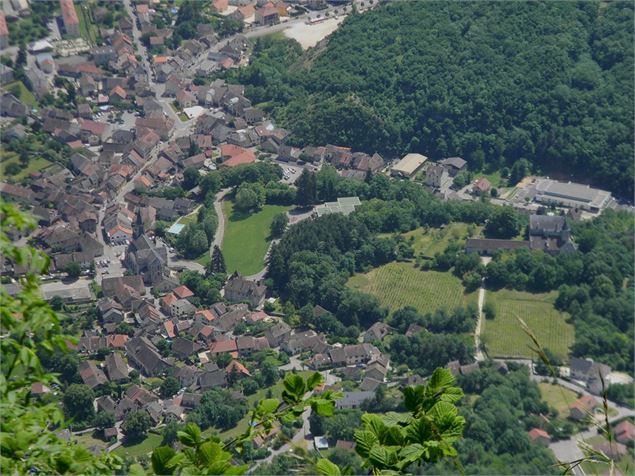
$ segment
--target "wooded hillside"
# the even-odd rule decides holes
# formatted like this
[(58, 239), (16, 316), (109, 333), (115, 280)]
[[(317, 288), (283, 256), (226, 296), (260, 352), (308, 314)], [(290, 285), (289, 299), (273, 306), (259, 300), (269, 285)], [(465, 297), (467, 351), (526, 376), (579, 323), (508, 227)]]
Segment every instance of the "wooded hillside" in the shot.
[[(349, 17), (332, 36), (323, 52), (310, 51), (301, 57), (298, 49), (269, 39), (255, 50), (260, 53), (251, 66), (235, 74), (236, 78), (250, 85), (248, 93), (272, 110), (283, 126), (292, 129), (299, 145), (333, 143), (394, 156), (410, 151), (421, 152), (432, 158), (459, 155), (467, 159), (474, 170), (486, 162), (501, 167), (527, 157), (541, 172), (572, 174), (628, 198), (633, 192), (633, 4), (626, 2), (399, 2)], [(298, 60), (285, 70), (292, 58)]]

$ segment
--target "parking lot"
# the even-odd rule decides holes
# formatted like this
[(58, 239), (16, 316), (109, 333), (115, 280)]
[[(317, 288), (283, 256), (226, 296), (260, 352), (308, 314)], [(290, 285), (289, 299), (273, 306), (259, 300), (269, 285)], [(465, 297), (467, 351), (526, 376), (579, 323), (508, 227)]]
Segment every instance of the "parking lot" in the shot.
[(107, 247), (104, 248), (104, 255), (95, 259), (95, 270), (96, 274), (95, 279), (98, 284), (100, 284), (103, 278), (123, 276), (125, 271), (121, 261), (124, 258), (126, 246), (124, 245), (117, 245), (119, 246)]

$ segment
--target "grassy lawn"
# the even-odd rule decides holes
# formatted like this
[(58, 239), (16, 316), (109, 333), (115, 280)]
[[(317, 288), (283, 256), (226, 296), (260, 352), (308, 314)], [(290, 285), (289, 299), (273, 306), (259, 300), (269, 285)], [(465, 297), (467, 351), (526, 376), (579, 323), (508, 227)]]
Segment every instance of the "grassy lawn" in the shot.
[[(441, 228), (432, 228), (430, 229), (418, 228), (402, 235), (408, 240), (413, 240), (412, 244), (415, 254), (420, 254), (431, 257), (438, 253), (443, 252), (451, 240), (465, 240), (468, 236), (468, 229), (469, 225), (464, 223), (453, 223)], [(474, 227), (473, 236), (479, 236), (482, 227)]]
[(146, 455), (161, 444), (162, 436), (154, 433), (149, 433), (147, 438), (139, 443), (129, 446), (123, 445), (115, 449), (113, 453), (119, 456), (127, 456), (136, 457)]
[(485, 173), (483, 172), (475, 173), (472, 182), (480, 178), (485, 178), (491, 183), (492, 187), (496, 188), (500, 187), (502, 179), (499, 169), (491, 173)]
[(426, 271), (419, 270), (409, 263), (399, 263), (393, 262), (372, 270), (367, 273), (353, 276), (346, 284), (351, 288), (374, 295), (379, 299), (382, 305), (387, 306), (392, 313), (399, 308), (406, 306), (412, 306), (423, 313), (431, 312), (444, 307), (450, 310), (471, 303), (477, 304), (477, 292), (465, 294), (463, 285), (460, 280), (448, 272)]
[(569, 406), (577, 400), (577, 394), (573, 391), (564, 387), (545, 382), (538, 383), (543, 400), (551, 407), (556, 409), (560, 417), (566, 418), (569, 413)]
[(73, 440), (74, 440), (79, 444), (86, 448), (88, 448), (96, 446), (102, 448), (106, 448), (111, 444), (99, 439), (92, 436), (92, 433), (89, 432), (78, 436), (73, 436)]
[(246, 216), (234, 212), (232, 200), (223, 200), (223, 212), (225, 219), (225, 230), (223, 239), (222, 248), (228, 274), (232, 273), (237, 270), (244, 275), (252, 275), (262, 270), (264, 266), (264, 259), (269, 246), (270, 238), (270, 226), (275, 215), (287, 211), (291, 207), (274, 205), (265, 205), (259, 212)]
[(533, 344), (521, 327), (520, 323), (517, 318), (522, 319), (533, 332), (543, 348), (547, 348), (564, 361), (568, 361), (568, 351), (574, 340), (574, 329), (572, 325), (566, 322), (567, 315), (556, 310), (553, 305), (557, 292), (536, 294), (503, 289), (495, 292), (486, 291), (485, 301), (493, 304), (497, 316), (492, 320), (485, 320), (483, 336), (490, 357), (500, 356), (534, 358), (536, 354), (528, 347)]
[[(0, 180), (4, 180), (9, 177), (15, 181), (20, 181), (34, 172), (39, 172), (51, 165), (51, 162), (43, 158), (39, 157), (30, 159), (26, 167), (22, 167), (20, 164), (19, 159), (14, 153), (9, 153), (5, 154), (0, 154)], [(6, 167), (12, 163), (17, 163), (21, 167), (20, 172), (15, 175), (6, 175)]]
[(19, 94), (16, 95), (20, 101), (24, 103), (24, 104), (33, 108), (38, 105), (37, 100), (33, 94), (25, 86), (22, 81), (13, 81), (15, 82), (8, 83), (3, 86), (2, 89), (13, 93), (15, 89), (19, 89)]

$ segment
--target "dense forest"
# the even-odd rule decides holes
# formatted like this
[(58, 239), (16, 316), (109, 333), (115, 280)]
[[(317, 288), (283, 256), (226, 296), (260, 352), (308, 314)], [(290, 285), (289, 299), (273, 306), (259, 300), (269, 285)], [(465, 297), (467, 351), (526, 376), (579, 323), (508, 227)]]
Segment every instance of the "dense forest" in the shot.
[(588, 2), (396, 2), (363, 14), (352, 14), (334, 33), (323, 50), (312, 50), (303, 55), (293, 40), (259, 39), (251, 66), (230, 73), (229, 79), (246, 84), (249, 97), (271, 110), (282, 125), (292, 129), (298, 145), (334, 143), (393, 157), (409, 151), (422, 153), (432, 158), (457, 155), (467, 158), (471, 168), (510, 166), (519, 159), (528, 159), (537, 171), (586, 180), (630, 199), (633, 190), (633, 2)]

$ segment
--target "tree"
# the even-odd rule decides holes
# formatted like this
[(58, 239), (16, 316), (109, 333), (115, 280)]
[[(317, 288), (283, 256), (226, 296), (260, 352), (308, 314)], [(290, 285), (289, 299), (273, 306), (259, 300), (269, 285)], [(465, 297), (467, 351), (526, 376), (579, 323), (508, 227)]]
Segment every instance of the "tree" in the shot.
[(15, 162), (11, 162), (6, 165), (5, 170), (6, 174), (10, 176), (13, 176), (19, 174), (22, 170), (22, 168), (19, 163)]
[(71, 418), (78, 422), (88, 422), (93, 418), (94, 414), (93, 401), (95, 397), (94, 393), (87, 385), (81, 384), (72, 384), (64, 392), (63, 400), (65, 413)]
[(126, 415), (121, 426), (121, 430), (125, 435), (127, 440), (132, 442), (141, 440), (145, 438), (149, 429), (151, 428), (152, 424), (149, 415), (144, 411), (132, 411)]
[(508, 239), (514, 237), (518, 234), (520, 227), (520, 219), (517, 211), (510, 206), (503, 206), (501, 207), (497, 207), (492, 214), (485, 228), (485, 232), (488, 237)]
[(297, 190), (296, 199), (298, 204), (305, 207), (314, 204), (317, 200), (317, 186), (315, 173), (310, 172), (305, 168), (296, 182)]
[(495, 318), (496, 317), (496, 313), (495, 308), (491, 302), (486, 302), (483, 306), (483, 313), (485, 317), (487, 320), (491, 320)]
[(524, 159), (520, 159), (513, 163), (510, 173), (509, 179), (511, 184), (516, 184), (522, 180), (525, 176), (529, 175), (530, 171), (531, 165), (528, 160)]
[(209, 272), (214, 273), (226, 273), (226, 267), (224, 257), (220, 248), (217, 244), (213, 248), (211, 260), (209, 266)]
[(56, 311), (60, 311), (62, 310), (64, 306), (64, 302), (62, 297), (58, 295), (55, 295), (50, 301), (49, 303), (52, 309)]
[(25, 43), (20, 43), (18, 51), (16, 58), (15, 63), (16, 68), (20, 68), (26, 65), (27, 63), (27, 52)]
[(76, 262), (70, 262), (64, 267), (64, 271), (69, 275), (67, 276), (72, 279), (77, 279), (81, 274), (81, 269), (80, 265)]
[(105, 411), (99, 411), (94, 417), (92, 423), (94, 426), (103, 431), (104, 429), (112, 427), (115, 425), (115, 418), (113, 413)]
[(185, 190), (190, 190), (198, 185), (200, 177), (199, 171), (193, 167), (186, 167), (183, 173), (184, 178), (183, 181), (183, 186)]
[(171, 376), (167, 376), (164, 380), (161, 385), (159, 390), (161, 398), (169, 398), (175, 395), (179, 391), (181, 387), (179, 381), (175, 378)]
[(178, 440), (178, 431), (181, 430), (181, 425), (175, 421), (169, 421), (164, 428), (163, 433), (163, 437), (161, 445), (166, 446), (172, 446), (173, 443)]
[(271, 224), (271, 237), (278, 237), (282, 235), (287, 226), (288, 222), (288, 217), (286, 213), (280, 213), (275, 215)]
[(264, 203), (265, 195), (264, 189), (261, 184), (243, 183), (237, 190), (234, 202), (234, 206), (239, 212), (248, 213), (260, 209)]

